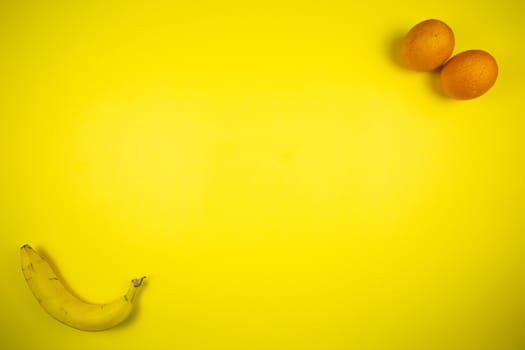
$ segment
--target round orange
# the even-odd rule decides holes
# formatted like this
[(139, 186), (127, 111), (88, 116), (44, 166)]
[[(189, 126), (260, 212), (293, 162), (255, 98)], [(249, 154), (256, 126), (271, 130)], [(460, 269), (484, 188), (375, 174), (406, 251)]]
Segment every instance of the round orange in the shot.
[(487, 92), (494, 84), (498, 75), (498, 66), (495, 59), (487, 52), (480, 50), (468, 50), (455, 56), (447, 62), (440, 73), (441, 83), (444, 92), (447, 96), (458, 99), (470, 99), (478, 97)]
[(436, 19), (430, 19), (419, 23), (412, 28), (406, 35), (402, 44), (402, 56), (405, 63), (409, 68), (418, 71), (431, 71), (439, 67), (449, 58), (453, 51), (455, 42), (454, 35), (450, 27), (445, 23)]

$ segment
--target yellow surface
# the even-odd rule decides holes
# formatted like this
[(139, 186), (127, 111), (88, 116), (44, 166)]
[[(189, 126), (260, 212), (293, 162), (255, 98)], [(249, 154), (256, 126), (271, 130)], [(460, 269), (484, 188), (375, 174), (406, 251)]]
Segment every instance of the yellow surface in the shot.
[[(1, 1), (0, 6), (0, 271), (2, 278), (0, 338), (1, 349), (178, 349), (182, 350), (407, 349), (523, 349), (525, 345), (525, 134), (523, 15), (525, 8), (521, 1), (360, 1), (192, 1), (96, 2)], [(91, 301), (107, 301), (125, 292), (131, 277), (149, 275), (137, 312), (130, 322), (106, 333), (85, 333), (63, 326), (44, 313), (27, 289), (19, 264), (18, 249), (25, 242), (48, 252), (75, 291)], [(456, 33), (456, 53), (468, 49), (483, 49), (494, 55), (500, 65), (500, 77), (491, 91), (475, 101), (455, 101), (442, 97), (436, 87), (436, 75), (405, 70), (396, 58), (400, 39), (415, 23), (428, 18), (442, 18)]]

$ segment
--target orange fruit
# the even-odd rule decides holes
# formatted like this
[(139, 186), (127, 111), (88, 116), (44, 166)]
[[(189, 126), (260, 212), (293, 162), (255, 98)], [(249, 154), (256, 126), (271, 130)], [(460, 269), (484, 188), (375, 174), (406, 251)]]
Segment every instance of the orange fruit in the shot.
[(453, 51), (455, 42), (454, 35), (450, 27), (445, 23), (436, 19), (430, 19), (419, 23), (412, 28), (406, 35), (402, 44), (402, 57), (406, 65), (410, 68), (417, 71), (431, 71), (439, 67), (449, 58)]
[(498, 72), (498, 66), (494, 58), (487, 52), (480, 50), (468, 50), (455, 56), (446, 63), (440, 73), (441, 85), (445, 94), (450, 97), (458, 99), (471, 99), (481, 96), (493, 86), (497, 78)]

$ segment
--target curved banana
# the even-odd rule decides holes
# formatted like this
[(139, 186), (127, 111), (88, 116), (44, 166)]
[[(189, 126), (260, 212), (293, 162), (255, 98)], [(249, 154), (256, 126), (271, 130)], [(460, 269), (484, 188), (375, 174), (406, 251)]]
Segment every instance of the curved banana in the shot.
[(83, 301), (71, 292), (64, 284), (56, 272), (46, 259), (26, 244), (20, 248), (22, 270), (29, 287), (39, 303), (52, 317), (69, 326), (86, 331), (100, 331), (112, 328), (128, 318), (133, 308), (135, 297), (145, 277), (134, 279), (126, 294), (112, 302), (103, 304), (96, 304)]

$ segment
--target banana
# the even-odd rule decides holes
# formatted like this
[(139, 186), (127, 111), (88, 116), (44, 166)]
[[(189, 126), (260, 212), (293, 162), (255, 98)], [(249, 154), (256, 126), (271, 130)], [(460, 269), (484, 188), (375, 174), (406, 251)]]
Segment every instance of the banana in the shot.
[(63, 282), (60, 277), (46, 259), (27, 244), (20, 248), (22, 271), (30, 289), (37, 300), (47, 313), (60, 322), (77, 329), (85, 331), (102, 331), (116, 326), (128, 318), (133, 308), (136, 295), (141, 286), (145, 276), (133, 280), (126, 294), (112, 302), (101, 304), (90, 303), (81, 299), (70, 291)]

